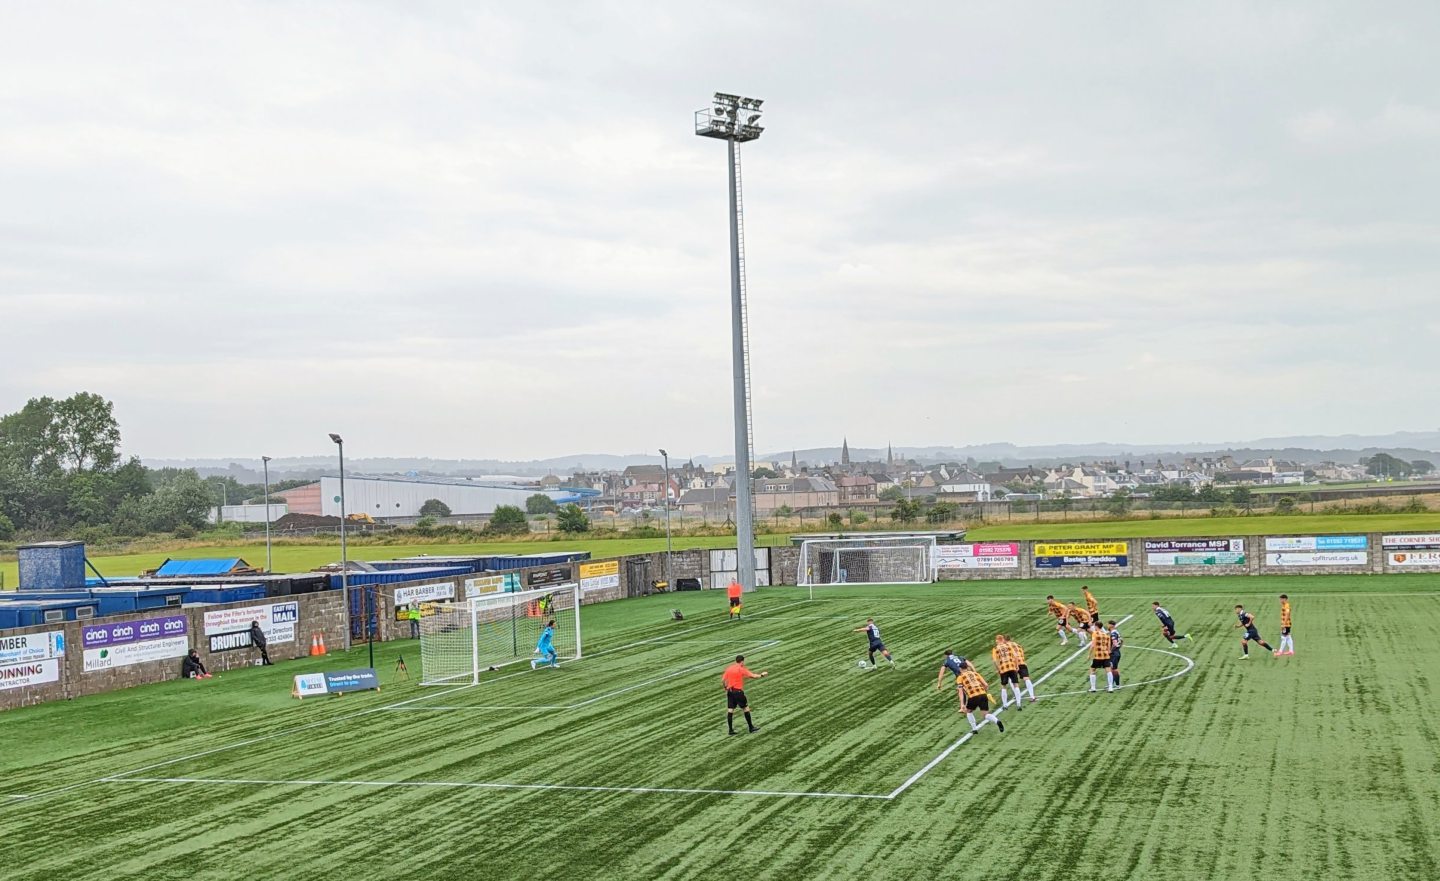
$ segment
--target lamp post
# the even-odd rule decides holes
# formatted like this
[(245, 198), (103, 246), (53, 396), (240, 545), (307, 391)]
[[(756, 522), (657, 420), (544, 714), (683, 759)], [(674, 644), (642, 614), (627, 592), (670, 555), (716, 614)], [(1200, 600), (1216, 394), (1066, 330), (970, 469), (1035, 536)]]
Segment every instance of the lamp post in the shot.
[(740, 199), (739, 143), (756, 140), (765, 129), (758, 124), (762, 100), (717, 92), (714, 96), (713, 107), (695, 112), (695, 131), (697, 135), (726, 141), (728, 150), (732, 336), (732, 358), (736, 468), (737, 576), (744, 592), (755, 590), (754, 531), (750, 458), (748, 337)]
[(264, 474), (265, 511), (266, 555), (266, 574), (273, 572), (271, 540), (271, 518), (270, 495), (268, 479), (268, 463), (272, 459), (268, 456), (262, 456), (262, 466)]
[(673, 589), (672, 578), (672, 562), (671, 558), (672, 550), (670, 514), (670, 500), (669, 496), (670, 480), (668, 465), (668, 452), (663, 448), (659, 450), (664, 462), (664, 489), (665, 517), (667, 545), (665, 575), (667, 584)]
[(342, 600), (345, 612), (345, 625), (344, 648), (347, 652), (351, 647), (351, 614), (348, 587), (348, 553), (347, 546), (343, 440), (341, 436), (330, 432), (329, 437), (338, 447), (340, 490), (339, 494), (340, 514), (340, 534), (342, 557)]

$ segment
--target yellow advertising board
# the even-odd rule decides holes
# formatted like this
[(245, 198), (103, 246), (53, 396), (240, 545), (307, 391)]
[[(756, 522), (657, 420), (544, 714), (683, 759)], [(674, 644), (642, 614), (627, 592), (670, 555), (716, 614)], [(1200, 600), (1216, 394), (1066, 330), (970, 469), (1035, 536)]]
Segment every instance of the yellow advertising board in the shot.
[(608, 560), (597, 562), (579, 564), (579, 578), (584, 579), (619, 575), (619, 560)]
[(1094, 556), (1128, 555), (1128, 542), (1119, 542), (1036, 542), (1033, 547), (1033, 554), (1037, 557)]

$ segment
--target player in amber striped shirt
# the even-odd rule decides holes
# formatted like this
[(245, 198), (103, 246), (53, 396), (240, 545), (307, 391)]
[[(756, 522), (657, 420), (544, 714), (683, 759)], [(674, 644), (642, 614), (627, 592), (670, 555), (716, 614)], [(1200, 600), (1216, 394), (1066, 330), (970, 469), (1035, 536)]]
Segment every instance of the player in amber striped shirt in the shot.
[(1087, 610), (1080, 608), (1077, 604), (1072, 602), (1067, 609), (1067, 614), (1080, 625), (1079, 635), (1082, 649), (1089, 646), (1088, 636), (1090, 633), (1093, 620)]
[(1068, 612), (1066, 604), (1056, 599), (1052, 594), (1047, 597), (1047, 610), (1057, 619), (1057, 632), (1064, 646), (1068, 644), (1067, 631), (1072, 633), (1076, 631), (1068, 624)]
[(991, 651), (992, 660), (999, 675), (1002, 704), (1002, 709), (1010, 706), (1005, 689), (1007, 685), (1011, 686), (1015, 699), (1014, 704), (1017, 710), (1023, 709), (1018, 674), (1019, 658), (1002, 633), (995, 636), (995, 644)]
[(1087, 610), (1093, 620), (1098, 623), (1101, 619), (1098, 607), (1098, 602), (1093, 594), (1090, 590), (1087, 585), (1082, 585), (1082, 595), (1086, 605)]
[(1026, 689), (1030, 702), (1036, 702), (1034, 688), (1029, 671), (1024, 648), (1018, 643), (1006, 636), (1006, 640), (1017, 660), (1017, 672), (1021, 680), (1025, 683)]
[(1292, 621), (1291, 605), (1287, 594), (1280, 594), (1281, 603), (1280, 612), (1281, 636), (1280, 645), (1275, 652), (1275, 656), (1294, 654), (1293, 639), (1291, 635)]
[(1097, 691), (1097, 681), (1096, 670), (1102, 669), (1106, 671), (1107, 687), (1107, 692), (1114, 692), (1115, 686), (1111, 662), (1112, 641), (1109, 632), (1102, 626), (1094, 629), (1091, 634), (1090, 650), (1091, 668), (1089, 675), (1089, 691), (1093, 693)]
[(973, 712), (978, 709), (985, 715), (981, 724), (985, 721), (992, 721), (1002, 734), (1005, 729), (1000, 719), (991, 713), (988, 692), (988, 686), (983, 677), (972, 667), (966, 666), (957, 676), (957, 696), (961, 701), (960, 712), (964, 713), (973, 731), (978, 731), (980, 726), (973, 720)]

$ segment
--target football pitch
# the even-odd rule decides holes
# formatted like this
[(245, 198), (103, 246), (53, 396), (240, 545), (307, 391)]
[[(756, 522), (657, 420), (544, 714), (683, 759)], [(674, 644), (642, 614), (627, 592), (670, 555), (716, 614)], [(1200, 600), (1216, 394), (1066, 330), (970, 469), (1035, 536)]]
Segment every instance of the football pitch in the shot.
[[(29, 708), (0, 715), (5, 760), (0, 778), (0, 863), (5, 878), (306, 879), (975, 878), (1078, 879), (1433, 879), (1440, 876), (1440, 719), (1432, 676), (1440, 675), (1440, 578), (1430, 576), (1105, 579), (1091, 582), (1105, 618), (1125, 619), (1121, 691), (1087, 694), (1088, 656), (1058, 642), (1044, 596), (1078, 599), (1079, 583), (1062, 579), (907, 586), (762, 589), (730, 623), (720, 591), (652, 597), (584, 607), (585, 658), (549, 671), (508, 667), (472, 685), (421, 688), (415, 642), (376, 646), (384, 691), (295, 702), (287, 693), (293, 673), (364, 665), (366, 650)], [(998, 631), (1024, 644), (1039, 700), (972, 735), (949, 685), (935, 689), (943, 649), (973, 658), (999, 695), (988, 652)], [(727, 736), (719, 674), (738, 652), (771, 676), (748, 687), (760, 732)], [(1242, 662), (1232, 606), (1243, 601), (1270, 642), (1278, 642), (1278, 593), (1294, 602), (1296, 655), (1278, 658), (1259, 650)], [(899, 666), (861, 669), (866, 637), (851, 631), (873, 615)], [(1149, 609), (1159, 599), (1194, 638), (1169, 647)], [(402, 653), (411, 667), (409, 680), (393, 672)]]

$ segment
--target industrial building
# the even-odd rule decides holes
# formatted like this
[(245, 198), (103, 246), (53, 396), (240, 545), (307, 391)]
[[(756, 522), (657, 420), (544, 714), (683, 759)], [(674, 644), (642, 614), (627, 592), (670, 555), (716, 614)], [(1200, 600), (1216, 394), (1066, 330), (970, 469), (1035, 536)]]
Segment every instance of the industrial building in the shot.
[[(427, 500), (436, 499), (445, 504), (453, 516), (489, 516), (500, 504), (524, 508), (526, 500), (537, 493), (549, 496), (559, 504), (584, 501), (599, 493), (589, 489), (552, 488), (548, 489), (493, 483), (483, 483), (466, 479), (357, 477), (347, 475), (345, 479), (346, 514), (366, 513), (377, 519), (419, 516), (421, 507)], [(340, 481), (338, 477), (324, 477), (318, 482), (273, 494), (276, 499), (283, 499), (289, 513), (340, 516)]]

